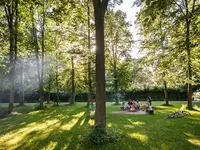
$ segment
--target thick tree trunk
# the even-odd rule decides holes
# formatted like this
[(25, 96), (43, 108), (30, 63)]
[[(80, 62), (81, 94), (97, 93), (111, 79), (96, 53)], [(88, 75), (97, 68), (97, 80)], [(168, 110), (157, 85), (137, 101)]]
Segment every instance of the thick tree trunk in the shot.
[(188, 87), (188, 99), (187, 97), (188, 103), (188, 109), (192, 109), (193, 108), (192, 105), (192, 97), (193, 93), (191, 81), (192, 79), (192, 75), (191, 62), (190, 47), (190, 24), (191, 23), (187, 22), (187, 26), (186, 37), (186, 43), (187, 55), (187, 59), (188, 63), (187, 61), (188, 76), (188, 82), (189, 80)]
[(15, 7), (14, 5), (14, 1), (10, 2), (12, 3), (5, 3), (5, 7), (4, 7), (7, 19), (9, 32), (9, 45), (10, 43), (9, 49), (10, 53), (9, 54), (10, 64), (9, 68), (10, 67), (9, 77), (10, 83), (10, 98), (9, 102), (8, 111), (9, 114), (13, 112), (14, 101), (15, 91), (15, 83), (14, 79), (15, 69), (15, 55), (14, 57), (15, 50), (14, 52), (15, 44), (15, 33), (14, 26), (15, 28), (14, 15), (14, 10), (16, 13), (17, 2), (15, 2)]
[(191, 16), (194, 10), (195, 2), (194, 0), (193, 2), (193, 6), (191, 15), (189, 12), (188, 5), (188, 0), (185, 0), (186, 12), (185, 18), (186, 20), (186, 43), (187, 59), (187, 69), (188, 73), (187, 71), (188, 85), (188, 89), (187, 93), (188, 109), (193, 109), (192, 104), (192, 96), (193, 94), (191, 81), (192, 79), (192, 74), (191, 63), (191, 59), (190, 50), (191, 52), (190, 43), (190, 30), (191, 20), (192, 16)]
[(74, 104), (75, 102), (75, 79), (74, 66), (74, 58), (75, 57), (71, 56), (72, 70), (71, 74), (72, 72), (72, 95), (71, 99), (70, 104)]
[(104, 46), (104, 18), (105, 12), (107, 8), (108, 0), (103, 0), (102, 2), (98, 0), (93, 0), (94, 10), (95, 21), (96, 39), (96, 105), (95, 120), (95, 124), (98, 125), (105, 127), (106, 125), (106, 113), (105, 94), (105, 65)]
[(169, 105), (168, 98), (167, 84), (165, 80), (164, 83), (164, 93), (166, 105)]
[(88, 15), (88, 21), (87, 19), (88, 23), (88, 55), (89, 53), (88, 58), (88, 100), (87, 107), (89, 107), (89, 104), (92, 100), (92, 87), (91, 72), (91, 59), (90, 61), (91, 57), (91, 52), (90, 37), (90, 5), (89, 7), (90, 0), (87, 1)]

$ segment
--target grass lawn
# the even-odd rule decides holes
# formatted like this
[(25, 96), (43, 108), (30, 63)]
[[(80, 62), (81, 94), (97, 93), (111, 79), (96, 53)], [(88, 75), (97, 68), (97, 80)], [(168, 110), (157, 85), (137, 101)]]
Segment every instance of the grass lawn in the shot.
[[(90, 111), (84, 106), (87, 104), (77, 104), (73, 106), (68, 105), (64, 105), (57, 107), (52, 107), (52, 105), (48, 105), (48, 108), (43, 110), (35, 111), (33, 105), (28, 104), (23, 107), (15, 107), (15, 109), (19, 114), (0, 119), (0, 150), (22, 149), (35, 150), (43, 149), (45, 150), (58, 149), (56, 150), (65, 149), (73, 150), (78, 149), (98, 149), (102, 150), (106, 149), (115, 150), (134, 150), (132, 149), (141, 150), (173, 150), (171, 149), (180, 150), (200, 150), (200, 103), (194, 105), (197, 111), (189, 111), (191, 115), (182, 118), (168, 119), (164, 119), (164, 116), (168, 115), (171, 111), (175, 111), (182, 107), (184, 108), (187, 105), (180, 103), (170, 103), (175, 106), (171, 107), (159, 106), (160, 110), (155, 110), (155, 115), (139, 115), (111, 114), (112, 111), (118, 111), (120, 106), (117, 106), (107, 102), (107, 127), (123, 136), (118, 142), (113, 143), (96, 147), (83, 142), (82, 137), (90, 130), (89, 126), (94, 124), (94, 120), (89, 118)], [(4, 109), (8, 105), (0, 104), (0, 109)], [(153, 102), (154, 107), (159, 105), (162, 103), (157, 102)]]

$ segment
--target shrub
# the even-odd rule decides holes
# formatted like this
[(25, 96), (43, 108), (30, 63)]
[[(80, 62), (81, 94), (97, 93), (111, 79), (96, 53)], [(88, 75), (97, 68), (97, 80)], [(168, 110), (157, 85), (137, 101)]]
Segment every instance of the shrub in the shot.
[(118, 137), (117, 139), (117, 135), (116, 137), (114, 133), (112, 133), (112, 134), (107, 131), (106, 128), (103, 127), (99, 125), (98, 125), (94, 126), (94, 127), (89, 135), (89, 141), (93, 143), (95, 145), (102, 145), (112, 143), (116, 141), (117, 141)]

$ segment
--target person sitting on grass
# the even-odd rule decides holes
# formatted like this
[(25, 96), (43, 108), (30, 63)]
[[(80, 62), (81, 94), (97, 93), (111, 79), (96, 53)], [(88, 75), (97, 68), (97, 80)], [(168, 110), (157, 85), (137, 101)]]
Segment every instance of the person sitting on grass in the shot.
[(137, 111), (134, 105), (131, 105), (131, 107), (129, 111), (133, 112)]
[(137, 104), (135, 100), (132, 101), (134, 107), (137, 108)]
[(136, 106), (139, 111), (140, 107), (141, 106), (139, 101), (137, 99), (136, 104)]
[(147, 105), (150, 106), (152, 105), (152, 99), (149, 95), (147, 102)]
[(130, 99), (129, 98), (128, 103), (130, 109), (133, 104), (132, 100)]
[(121, 110), (124, 110), (122, 111), (126, 110), (125, 102), (123, 102), (121, 108)]
[(151, 104), (152, 98), (150, 97), (148, 97), (147, 104), (148, 105), (146, 111), (150, 114), (154, 114), (154, 111), (151, 105), (152, 103)]

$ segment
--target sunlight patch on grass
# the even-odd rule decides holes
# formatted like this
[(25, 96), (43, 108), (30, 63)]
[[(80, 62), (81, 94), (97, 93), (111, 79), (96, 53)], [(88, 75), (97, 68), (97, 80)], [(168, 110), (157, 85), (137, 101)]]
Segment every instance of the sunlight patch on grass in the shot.
[(112, 123), (107, 123), (108, 128), (109, 127), (112, 127)]
[(62, 126), (61, 127), (62, 130), (71, 130), (75, 124), (79, 121), (80, 117), (82, 117), (85, 113), (86, 112), (82, 112), (80, 113), (72, 116), (77, 117), (73, 119), (68, 123)]
[(80, 126), (82, 126), (84, 124), (85, 120), (85, 118), (81, 121)]
[(86, 112), (81, 112), (75, 115), (73, 115), (73, 117), (77, 117), (78, 118), (82, 117), (85, 113)]
[[(33, 134), (37, 134), (38, 131), (45, 131), (45, 134), (41, 134), (40, 138), (44, 138), (48, 136), (49, 132), (53, 130), (56, 126), (54, 124), (58, 123), (60, 121), (56, 119), (53, 120), (48, 120), (44, 122), (40, 123), (36, 123), (36, 122), (29, 124), (23, 128), (22, 128), (18, 130), (14, 130), (0, 137), (0, 144), (6, 145), (6, 147), (13, 147), (10, 149), (14, 149), (19, 146), (20, 142), (24, 140), (22, 139), (26, 139), (27, 136)], [(52, 128), (49, 127), (52, 126)]]
[(57, 142), (50, 141), (50, 142), (47, 147), (41, 149), (44, 150), (51, 150), (55, 148), (57, 144)]
[[(68, 146), (69, 148), (70, 142), (66, 142), (65, 145), (60, 149), (63, 150), (67, 150)], [(68, 141), (71, 141), (72, 139), (71, 135), (70, 137), (67, 137)]]
[(61, 127), (62, 130), (71, 130), (76, 123), (78, 122), (79, 118), (75, 118), (73, 119), (68, 123), (62, 126)]
[(136, 128), (132, 125), (124, 125), (125, 128)]
[(34, 115), (40, 113), (42, 111), (40, 110), (36, 111), (34, 111), (29, 113), (30, 115)]
[(179, 109), (182, 110), (186, 110), (187, 106), (186, 104), (182, 104), (181, 108)]
[(190, 133), (184, 132), (184, 134), (188, 136), (189, 137), (191, 138), (187, 140), (189, 141), (189, 142), (197, 146), (200, 146), (200, 140), (196, 139), (195, 136)]
[(200, 140), (196, 139), (188, 139), (189, 142), (197, 146), (200, 146)]
[(134, 122), (130, 119), (127, 120), (132, 123), (134, 125), (144, 125), (146, 123), (138, 121)]
[(199, 107), (196, 105), (195, 104), (193, 108), (199, 111), (200, 111), (200, 107)]
[(195, 136), (190, 133), (184, 132), (184, 134), (190, 137), (194, 137)]
[(89, 125), (93, 126), (95, 122), (93, 121), (95, 120), (91, 119), (88, 121)]
[(131, 134), (127, 134), (132, 138), (134, 138), (142, 142), (146, 142), (145, 143), (148, 141), (148, 137), (145, 135), (138, 133), (129, 133)]
[(132, 123), (134, 125), (142, 125), (146, 123), (137, 121)]

